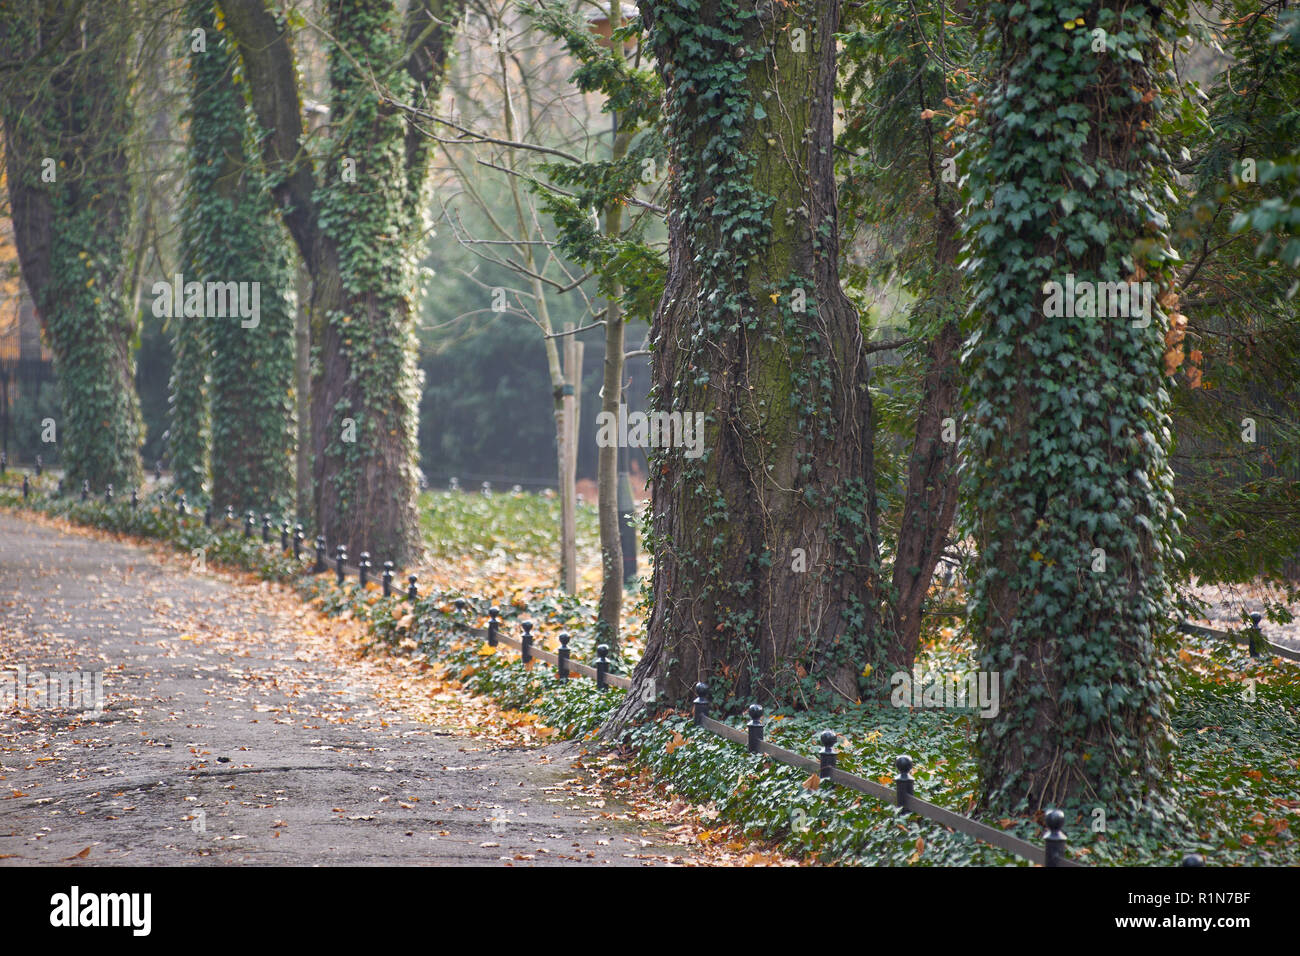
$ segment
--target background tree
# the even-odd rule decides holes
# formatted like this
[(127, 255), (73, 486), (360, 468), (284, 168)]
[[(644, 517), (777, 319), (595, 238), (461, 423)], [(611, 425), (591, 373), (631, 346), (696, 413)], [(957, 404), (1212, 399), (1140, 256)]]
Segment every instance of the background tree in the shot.
[[(1190, 78), (1180, 111), (1170, 113), (1164, 124), (1181, 176), (1174, 236), (1183, 261), (1178, 279), (1188, 322), (1177, 356), (1177, 386), (1173, 391), (1175, 491), (1180, 509), (1188, 515), (1179, 538), (1183, 586), (1255, 582), (1259, 577), (1294, 588), (1300, 544), (1300, 302), (1296, 302), (1297, 264), (1288, 254), (1286, 205), (1292, 188), (1280, 172), (1300, 138), (1300, 59), (1297, 55), (1300, 17), (1284, 5), (1229, 0), (1217, 7), (1204, 48), (1221, 45), (1216, 67), (1202, 83)], [(1284, 615), (1280, 600), (1265, 609)]]
[(246, 329), (240, 316), (173, 319), (177, 388), (173, 405), (173, 466), (177, 482), (186, 488), (201, 474), (202, 460), (191, 450), (204, 436), (191, 433), (203, 427), (202, 388), (210, 376), (212, 500), (239, 509), (288, 508), (293, 502), (295, 437), (293, 315), (288, 294), (293, 280), (283, 230), (275, 217), (259, 171), (243, 95), (236, 85), (237, 56), (233, 45), (220, 30), (212, 0), (193, 0), (187, 8), (187, 38), (195, 28), (203, 31), (202, 49), (187, 48), (190, 72), (189, 163), (181, 246), (181, 267), (187, 282), (257, 282), (260, 288), (258, 325)]
[[(958, 266), (960, 204), (951, 129), (937, 118), (951, 111), (964, 96), (979, 65), (968, 14), (941, 6), (920, 8), (903, 0), (879, 0), (850, 9), (841, 68), (846, 124), (840, 139), (844, 180), (839, 192), (844, 228), (845, 285), (866, 307), (869, 294), (903, 298), (901, 327), (868, 348), (901, 350), (901, 362), (880, 367), (875, 377), (878, 392), (877, 473), (881, 485), (882, 539), (894, 588), (897, 638), (890, 661), (898, 668), (910, 670), (919, 645), (922, 611), (938, 564), (949, 543), (958, 501), (958, 468), (955, 439), (959, 417), (961, 318), (966, 303)], [(911, 448), (897, 478), (889, 466), (893, 443)], [(870, 325), (883, 324), (878, 308), (867, 313)]]
[[(665, 267), (659, 251), (648, 239), (648, 227), (657, 227), (658, 206), (637, 197), (638, 186), (658, 186), (664, 146), (657, 129), (662, 88), (652, 72), (627, 61), (625, 45), (641, 42), (637, 24), (624, 24), (621, 1), (611, 0), (594, 25), (552, 2), (530, 8), (541, 31), (562, 40), (579, 65), (572, 80), (583, 93), (600, 93), (603, 111), (612, 117), (612, 136), (608, 155), (582, 162), (548, 162), (543, 168), (549, 181), (536, 187), (560, 232), (560, 248), (597, 277), (597, 288), (606, 301), (603, 311), (604, 345), (600, 413), (616, 421), (626, 398), (624, 393), (625, 323), (630, 319), (648, 319), (663, 288)], [(599, 640), (618, 650), (625, 580), (618, 497), (618, 444), (604, 444), (597, 449), (597, 475), (602, 581), (597, 625)], [(627, 206), (636, 207), (625, 221)]]
[(130, 256), (132, 184), (128, 164), (128, 141), (133, 128), (131, 92), (131, 25), (127, 16), (101, 16), (75, 0), (18, 0), (0, 9), (0, 53), (7, 65), (0, 82), (9, 195), (22, 274), (36, 304), (53, 352), (63, 400), (58, 436), (67, 479), (100, 488), (109, 483), (122, 487), (140, 484), (142, 474), (139, 455), (142, 427), (134, 380), (133, 340), (138, 330)]
[(320, 354), (312, 385), (315, 501), (319, 526), (354, 553), (364, 550), (404, 562), (418, 550), (415, 462), (418, 391), (410, 301), (427, 175), (428, 141), (393, 102), (394, 97), (421, 106), (438, 93), (450, 31), (462, 7), (460, 0), (412, 2), (403, 21), (392, 0), (340, 0), (329, 5), (331, 142), (318, 179), (304, 146), (303, 122), (288, 25), (276, 19), (261, 0), (228, 0), (223, 5), (227, 26), (237, 41), (254, 111), (263, 130), (263, 155), (282, 216), (312, 276), (313, 339)]
[[(1044, 0), (989, 5), (992, 83), (969, 131), (971, 184), (966, 225), (974, 326), (968, 349), (969, 407), (961, 444), (979, 554), (970, 623), (981, 645), (981, 668), (1001, 674), (1002, 698), (998, 716), (982, 722), (979, 742), (985, 806), (1040, 806), (1084, 799), (1130, 810), (1144, 804), (1156, 807), (1170, 738), (1164, 712), (1170, 688), (1156, 651), (1171, 617), (1168, 571), (1177, 521), (1169, 462), (1167, 335), (1181, 328), (1161, 193), (1172, 173), (1157, 137), (1156, 120), (1179, 3), (1106, 0), (1063, 20), (1060, 4)], [(1045, 283), (1073, 273), (1076, 282), (1152, 281), (1158, 294), (1149, 323), (1122, 317), (1048, 315)]]

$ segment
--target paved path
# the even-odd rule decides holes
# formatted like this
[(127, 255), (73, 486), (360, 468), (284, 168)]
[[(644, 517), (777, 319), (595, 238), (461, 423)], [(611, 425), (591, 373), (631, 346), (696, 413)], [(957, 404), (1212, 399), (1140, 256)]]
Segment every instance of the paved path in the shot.
[(572, 752), (561, 748), (509, 749), (412, 721), (389, 708), (349, 669), (305, 652), (282, 594), (209, 573), (190, 573), (185, 564), (143, 548), (62, 532), (0, 513), (0, 693), (15, 688), (19, 664), (29, 671), (102, 671), (106, 701), (103, 715), (44, 707), (16, 710), (0, 698), (0, 864), (492, 864), (637, 864), (672, 853), (659, 831), (601, 815), (620, 810), (573, 781)]

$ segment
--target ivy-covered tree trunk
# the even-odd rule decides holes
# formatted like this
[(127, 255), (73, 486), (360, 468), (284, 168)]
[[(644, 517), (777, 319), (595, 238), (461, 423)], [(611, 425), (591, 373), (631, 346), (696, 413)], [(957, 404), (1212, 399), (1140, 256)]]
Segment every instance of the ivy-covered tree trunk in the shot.
[(313, 278), (312, 320), (319, 361), (313, 368), (312, 401), (315, 500), (319, 527), (331, 542), (401, 563), (418, 551), (415, 466), (418, 388), (411, 295), (415, 262), (422, 251), (421, 213), (427, 176), (427, 136), (410, 122), (394, 99), (419, 105), (436, 99), (449, 39), (464, 0), (426, 0), (411, 3), (403, 22), (393, 0), (339, 0), (329, 5), (331, 35), (335, 43), (330, 52), (332, 144), (319, 181), (305, 155), (301, 112), (287, 28), (270, 13), (263, 0), (228, 0), (223, 5), (228, 26), (237, 39), (256, 115), (265, 131), (264, 152), (281, 213)]
[(830, 699), (856, 700), (878, 685), (888, 629), (882, 624), (866, 356), (856, 313), (839, 289), (835, 192), (831, 152), (838, 3), (746, 3), (710, 0), (697, 3), (641, 3), (665, 85), (671, 155), (670, 256), (667, 288), (653, 323), (653, 409), (704, 419), (701, 451), (679, 444), (652, 456), (653, 605), (645, 655), (634, 673), (635, 687), (610, 729), (633, 717), (650, 689), (669, 705), (689, 699), (696, 680), (711, 681), (714, 700), (802, 705)]
[[(187, 32), (200, 27), (206, 32), (206, 50), (189, 52), (190, 82), (189, 168), (182, 245), (182, 264), (186, 282), (258, 284), (258, 313), (251, 319), (234, 312), (197, 318), (174, 318), (177, 339), (209, 342), (211, 350), (210, 372), (212, 493), (213, 501), (242, 510), (283, 509), (292, 506), (295, 433), (293, 317), (288, 294), (293, 277), (284, 247), (286, 236), (275, 217), (257, 165), (244, 97), (234, 83), (237, 58), (233, 44), (217, 27), (213, 0), (193, 0), (187, 9)], [(180, 406), (196, 403), (177, 391), (172, 428), (175, 442)], [(178, 478), (189, 461), (173, 461)]]
[[(981, 643), (981, 667), (1001, 676), (1000, 712), (980, 727), (983, 804), (999, 810), (1082, 801), (1122, 813), (1158, 795), (1165, 763), (1167, 682), (1156, 651), (1171, 607), (1165, 577), (1175, 519), (1168, 462), (1167, 381), (1161, 359), (1168, 327), (1179, 325), (1159, 193), (1171, 175), (1154, 130), (1172, 2), (1105, 0), (1065, 25), (1054, 0), (990, 4), (996, 43), (994, 81), (970, 136), (979, 143), (973, 159), (969, 230), (976, 323), (969, 354), (970, 418), (962, 437), (979, 554), (970, 621)], [(1151, 283), (1151, 315), (1132, 317), (1108, 295), (1084, 295), (1102, 283)]]
[(139, 325), (127, 287), (131, 197), (127, 144), (132, 124), (130, 100), (130, 32), (122, 17), (105, 17), (69, 0), (7, 3), (0, 11), (0, 57), (19, 68), (7, 70), (0, 85), (10, 202), (21, 271), (39, 312), (52, 352), (63, 398), (63, 419), (56, 423), (62, 463), (72, 484), (88, 481), (92, 488), (135, 486), (143, 480), (139, 454), (143, 428), (134, 381), (134, 341)]

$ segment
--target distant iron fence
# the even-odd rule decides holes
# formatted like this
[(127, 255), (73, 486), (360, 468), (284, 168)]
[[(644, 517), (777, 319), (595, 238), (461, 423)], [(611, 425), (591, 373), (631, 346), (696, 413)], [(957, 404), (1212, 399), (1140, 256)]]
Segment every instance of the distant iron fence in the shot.
[[(1032, 862), (1046, 867), (1081, 867), (1087, 864), (1067, 858), (1063, 811), (1052, 809), (1045, 816), (1047, 828), (1040, 846), (915, 796), (912, 757), (897, 756), (893, 788), (839, 769), (835, 748), (840, 736), (830, 729), (817, 735), (822, 746), (815, 760), (764, 740), (763, 709), (757, 702), (748, 707), (749, 720), (741, 730), (712, 718), (708, 684), (698, 682), (692, 708), (694, 724), (757, 755), (765, 755), (791, 767), (817, 773), (819, 786), (840, 786), (886, 802)], [(616, 687), (631, 691), (631, 679), (611, 672), (608, 645), (597, 645), (595, 666), (572, 660), (568, 633), (558, 634), (560, 647), (555, 654), (534, 645), (532, 621), (521, 621), (518, 639), (503, 633), (499, 607), (489, 608), (487, 628), (465, 627), (466, 633), (485, 640), (490, 647), (505, 645), (519, 650), (522, 663), (537, 660), (553, 666), (561, 679), (580, 676), (592, 679), (598, 688)], [(262, 544), (273, 544), (278, 530), (280, 551), (302, 563), (305, 545), (303, 525), (283, 516), (277, 523), (270, 512), (262, 512), (258, 536), (258, 513), (250, 509), (238, 515), (230, 505), (220, 516), (207, 504), (200, 520), (210, 530), (215, 519), (231, 530), (242, 522), (244, 538), (259, 538)], [(336, 584), (341, 587), (353, 576), (363, 590), (372, 580), (373, 565), (369, 552), (360, 553), (357, 564), (348, 564), (347, 549), (337, 544), (330, 554), (325, 536), (317, 536), (314, 543), (314, 558), (305, 573), (321, 575), (333, 570)], [(1248, 645), (1253, 656), (1265, 649), (1291, 660), (1300, 660), (1300, 654), (1265, 639), (1259, 629), (1260, 614), (1254, 614), (1247, 633), (1216, 630), (1181, 621), (1178, 626), (1184, 633), (1223, 637)], [(395, 562), (384, 561), (379, 581), (384, 597), (398, 595), (415, 603), (419, 598), (417, 575), (408, 574), (405, 589), (394, 588)], [(24, 473), (21, 487), (3, 482), (7, 462), (0, 460), (0, 487), (21, 492), (25, 502), (32, 493), (30, 476)], [(191, 516), (185, 494), (175, 496), (175, 510), (182, 520)], [(1187, 854), (1182, 866), (1205, 866), (1201, 854)], [(138, 489), (132, 489), (130, 501), (133, 510), (141, 505)], [(463, 597), (453, 601), (462, 615), (469, 604)], [(80, 500), (90, 500), (89, 485), (83, 481)], [(104, 491), (105, 501), (113, 501), (114, 490), (110, 484)], [(65, 493), (60, 481), (58, 494)]]

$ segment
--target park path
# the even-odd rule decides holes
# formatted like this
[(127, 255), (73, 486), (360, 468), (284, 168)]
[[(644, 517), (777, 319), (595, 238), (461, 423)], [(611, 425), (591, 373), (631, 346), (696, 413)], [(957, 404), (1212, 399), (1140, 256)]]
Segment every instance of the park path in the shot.
[[(672, 836), (611, 800), (574, 764), (575, 752), (562, 746), (516, 748), (414, 719), (368, 683), (366, 672), (317, 653), (303, 639), (303, 607), (274, 588), (187, 569), (189, 563), (147, 548), (65, 531), (0, 513), (0, 677), (16, 687), (16, 670), (102, 672), (106, 700), (102, 716), (75, 710), (0, 706), (0, 864), (172, 865), (563, 864), (642, 865), (675, 860)], [(443, 713), (462, 704), (444, 694)]]

